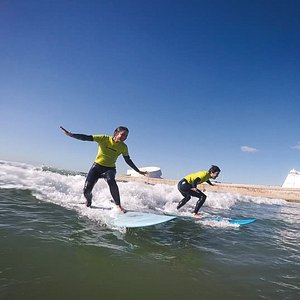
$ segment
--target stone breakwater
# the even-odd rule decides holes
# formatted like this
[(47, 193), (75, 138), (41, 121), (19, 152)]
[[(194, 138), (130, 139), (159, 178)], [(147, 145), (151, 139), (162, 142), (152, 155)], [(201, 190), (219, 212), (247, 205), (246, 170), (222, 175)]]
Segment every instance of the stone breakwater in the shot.
[[(211, 186), (205, 183), (200, 185), (200, 189), (205, 189), (210, 192), (226, 192), (233, 193), (246, 196), (258, 197), (262, 197), (274, 199), (282, 199), (291, 202), (296, 202), (300, 203), (300, 189), (284, 188), (277, 186), (253, 185), (238, 184), (234, 184), (216, 183), (215, 186)], [(160, 184), (177, 185), (177, 180), (166, 179), (154, 178), (143, 177), (121, 176), (117, 176), (117, 181), (128, 182), (136, 181), (137, 182), (142, 182), (148, 184)]]

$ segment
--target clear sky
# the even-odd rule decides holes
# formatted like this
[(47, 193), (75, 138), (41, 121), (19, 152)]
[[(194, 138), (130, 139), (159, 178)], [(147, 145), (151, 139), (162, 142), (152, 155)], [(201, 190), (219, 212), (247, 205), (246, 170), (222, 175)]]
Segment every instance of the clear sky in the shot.
[[(300, 0), (200, 0), (196, 1), (160, 0), (145, 1), (135, 0), (0, 0), (0, 159), (26, 162), (79, 171), (88, 171), (96, 155), (97, 144), (75, 140), (64, 135), (59, 128), (60, 124), (75, 133), (96, 134), (110, 134), (120, 125), (129, 127), (130, 133), (127, 143), (132, 160), (139, 166), (160, 166), (165, 178), (179, 179), (189, 173), (208, 169), (212, 163), (221, 167), (220, 182), (281, 185), (291, 168), (300, 169)], [(126, 174), (127, 166), (120, 157), (117, 164), (118, 174)]]

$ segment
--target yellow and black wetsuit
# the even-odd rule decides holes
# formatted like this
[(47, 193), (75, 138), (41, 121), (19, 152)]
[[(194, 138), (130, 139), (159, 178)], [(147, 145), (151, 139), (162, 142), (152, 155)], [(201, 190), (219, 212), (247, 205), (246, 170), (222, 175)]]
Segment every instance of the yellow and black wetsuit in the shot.
[(122, 154), (127, 164), (136, 171), (139, 172), (139, 169), (135, 165), (130, 158), (128, 151), (127, 145), (123, 142), (115, 143), (112, 136), (102, 135), (71, 134), (71, 137), (84, 141), (94, 141), (98, 143), (98, 152), (94, 163), (88, 173), (85, 183), (83, 191), (85, 197), (87, 201), (87, 206), (91, 206), (92, 200), (92, 190), (99, 178), (104, 178), (107, 182), (109, 186), (110, 192), (114, 201), (116, 205), (120, 205), (120, 199), (119, 190), (117, 184), (115, 180), (116, 170), (115, 164), (118, 157)]
[(206, 195), (198, 189), (196, 191), (191, 189), (193, 188), (197, 188), (197, 185), (201, 183), (206, 182), (211, 185), (213, 184), (209, 181), (210, 176), (209, 172), (205, 171), (200, 171), (198, 172), (189, 174), (179, 181), (178, 185), (178, 189), (180, 192), (184, 197), (179, 203), (177, 207), (177, 209), (181, 208), (183, 206), (190, 200), (192, 196), (195, 197), (199, 198), (199, 199), (196, 204), (195, 208), (193, 212), (196, 215), (204, 203), (206, 199)]

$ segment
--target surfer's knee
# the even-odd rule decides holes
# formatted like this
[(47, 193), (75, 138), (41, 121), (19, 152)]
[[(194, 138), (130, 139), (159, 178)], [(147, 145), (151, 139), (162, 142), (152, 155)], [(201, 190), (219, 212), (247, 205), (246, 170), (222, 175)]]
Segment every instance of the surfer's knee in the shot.
[(119, 191), (118, 186), (115, 179), (113, 178), (109, 178), (108, 177), (107, 182), (112, 193), (118, 192)]
[(106, 180), (108, 184), (110, 191), (114, 201), (117, 206), (120, 206), (120, 198), (119, 189), (115, 179), (114, 176), (110, 177), (111, 176), (107, 176)]
[(200, 209), (203, 205), (206, 199), (206, 195), (204, 194), (200, 196), (198, 201), (197, 202), (193, 213), (196, 214), (197, 214)]
[(181, 200), (177, 206), (177, 210), (178, 209), (185, 205), (191, 198), (191, 196), (190, 195), (186, 195), (184, 199)]
[(203, 205), (207, 197), (206, 195), (202, 193), (201, 197), (200, 195), (198, 202), (197, 200), (197, 203), (200, 203), (200, 207)]

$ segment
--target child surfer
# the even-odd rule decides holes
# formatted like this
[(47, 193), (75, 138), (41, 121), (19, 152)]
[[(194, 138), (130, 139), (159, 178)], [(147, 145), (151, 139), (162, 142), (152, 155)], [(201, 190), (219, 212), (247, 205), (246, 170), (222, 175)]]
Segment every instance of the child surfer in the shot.
[(178, 204), (177, 209), (181, 208), (183, 206), (190, 200), (192, 196), (200, 199), (197, 202), (194, 210), (192, 216), (195, 218), (199, 218), (201, 217), (198, 212), (204, 203), (206, 199), (206, 195), (197, 188), (197, 185), (206, 182), (211, 185), (213, 185), (209, 179), (216, 179), (221, 171), (218, 166), (212, 165), (208, 171), (201, 171), (194, 173), (188, 175), (179, 181), (178, 185), (178, 189), (184, 197)]

